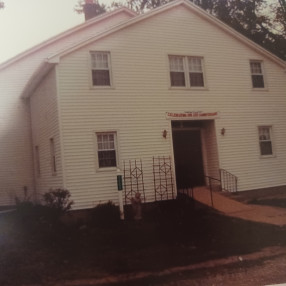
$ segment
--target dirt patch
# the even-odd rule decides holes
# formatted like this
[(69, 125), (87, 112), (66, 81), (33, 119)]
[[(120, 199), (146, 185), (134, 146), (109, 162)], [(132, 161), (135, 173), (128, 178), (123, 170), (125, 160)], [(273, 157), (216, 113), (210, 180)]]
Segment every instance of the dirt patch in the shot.
[(278, 283), (286, 281), (285, 267), (286, 263), (285, 248), (281, 247), (270, 247), (255, 253), (248, 254), (243, 256), (235, 256), (219, 259), (206, 261), (201, 263), (182, 266), (165, 269), (157, 272), (140, 272), (118, 275), (114, 276), (110, 275), (97, 279), (86, 279), (69, 281), (69, 280), (59, 282), (52, 286), (74, 286), (91, 285), (104, 286), (108, 285), (119, 286), (140, 285), (144, 286), (149, 285), (225, 285), (265, 285), (265, 283)]

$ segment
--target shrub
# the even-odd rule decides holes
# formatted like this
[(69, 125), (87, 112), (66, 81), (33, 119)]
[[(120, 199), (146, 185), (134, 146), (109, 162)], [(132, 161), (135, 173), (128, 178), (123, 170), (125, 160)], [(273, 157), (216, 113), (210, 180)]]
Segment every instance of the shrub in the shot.
[(67, 211), (71, 209), (71, 205), (73, 204), (73, 201), (70, 201), (70, 191), (63, 189), (57, 189), (55, 190), (51, 190), (43, 195), (44, 204), (36, 203), (32, 202), (25, 197), (24, 200), (16, 199), (16, 212), (19, 219), (28, 226), (34, 227), (41, 225), (43, 226), (48, 225), (51, 227), (57, 224), (61, 215)]
[(45, 204), (48, 208), (56, 210), (61, 214), (66, 212), (66, 211), (70, 210), (73, 203), (73, 201), (70, 201), (70, 196), (71, 196), (69, 191), (65, 189), (54, 189), (56, 190), (51, 189), (48, 193), (47, 191), (43, 196)]
[(113, 202), (109, 201), (106, 203), (97, 205), (92, 211), (91, 214), (91, 223), (94, 225), (98, 227), (104, 228), (113, 227), (119, 223), (120, 221), (120, 216), (119, 207), (115, 206)]

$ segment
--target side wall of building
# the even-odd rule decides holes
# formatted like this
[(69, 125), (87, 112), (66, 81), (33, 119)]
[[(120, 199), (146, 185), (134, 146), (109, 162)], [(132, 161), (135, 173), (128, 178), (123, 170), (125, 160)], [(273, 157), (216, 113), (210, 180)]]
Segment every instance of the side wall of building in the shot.
[(35, 71), (40, 65), (42, 61), (51, 55), (80, 41), (95, 35), (130, 18), (130, 14), (123, 12), (104, 19), (97, 23), (76, 31), (57, 40), (23, 57), (6, 67), (0, 66), (0, 88), (1, 92), (0, 103), (1, 108), (0, 119), (0, 205), (10, 205), (15, 203), (15, 196), (22, 197), (24, 194), (24, 185), (28, 188), (28, 193), (34, 193), (33, 156), (31, 138), (31, 128), (29, 103), (20, 97), (22, 92), (30, 78)]
[(0, 205), (15, 205), (15, 196), (22, 200), (24, 196), (24, 187), (26, 187), (30, 196), (34, 193), (33, 180), (33, 171), (32, 150), (30, 142), (31, 131), (30, 120), (30, 113), (29, 102), (19, 97), (21, 90), (21, 86), (17, 82), (17, 78), (22, 76), (22, 70), (8, 68), (4, 71), (6, 72), (0, 71), (1, 110), (0, 115)]
[(57, 88), (56, 71), (54, 68), (44, 79), (33, 95), (30, 98), (32, 134), (32, 140), (34, 160), (35, 185), (39, 200), (40, 199), (40, 195), (52, 189), (59, 188), (63, 188), (63, 174), (62, 161), (61, 144), (57, 94)]
[[(145, 187), (147, 199), (151, 201), (154, 197), (152, 162), (152, 156), (173, 156), (170, 120), (166, 119), (165, 112), (204, 111), (208, 112), (219, 111), (219, 117), (213, 125), (213, 132), (207, 135), (210, 140), (217, 140), (217, 162), (207, 162), (213, 166), (220, 166), (239, 177), (239, 190), (244, 190), (286, 184), (285, 172), (286, 160), (286, 131), (285, 124), (286, 120), (285, 73), (283, 68), (218, 28), (183, 7), (176, 7), (102, 39), (62, 58), (59, 67), (59, 84), (63, 133), (63, 144), (65, 155), (66, 179), (67, 186), (71, 191), (77, 207), (90, 207), (100, 202), (117, 199), (116, 175), (123, 172), (123, 160), (143, 159)], [(206, 88), (202, 89), (170, 88), (168, 55), (201, 56), (204, 60)], [(98, 170), (95, 133), (105, 131), (117, 131), (118, 155), (119, 163), (118, 170)], [(91, 87), (90, 51), (109, 51), (111, 58), (112, 88), (95, 88)], [(258, 127), (262, 125), (272, 126), (274, 132), (275, 156), (261, 159), (258, 138)], [(253, 60), (262, 60), (265, 70), (266, 89), (253, 91), (249, 62)], [(206, 145), (209, 154), (216, 142)], [(162, 137), (162, 130), (167, 130), (167, 139)], [(221, 128), (225, 128), (225, 135), (221, 135)], [(209, 172), (214, 174), (215, 170)]]

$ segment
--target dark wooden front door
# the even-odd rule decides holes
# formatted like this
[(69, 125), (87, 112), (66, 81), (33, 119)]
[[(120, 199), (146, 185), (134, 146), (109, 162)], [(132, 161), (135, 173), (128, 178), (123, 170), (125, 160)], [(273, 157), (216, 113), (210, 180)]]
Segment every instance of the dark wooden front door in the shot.
[(200, 130), (173, 130), (173, 143), (175, 164), (177, 188), (180, 189), (204, 185), (204, 175), (202, 154), (201, 141)]

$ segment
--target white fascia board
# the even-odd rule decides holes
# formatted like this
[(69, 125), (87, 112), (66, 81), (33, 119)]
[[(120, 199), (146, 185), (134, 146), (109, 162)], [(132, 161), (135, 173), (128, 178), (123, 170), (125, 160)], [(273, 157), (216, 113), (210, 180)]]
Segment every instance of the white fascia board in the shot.
[(72, 28), (68, 29), (68, 30), (53, 37), (25, 51), (6, 61), (1, 64), (0, 65), (0, 70), (4, 69), (25, 57), (59, 40), (69, 35), (85, 28), (96, 23), (98, 23), (105, 19), (113, 16), (119, 13), (124, 12), (128, 14), (132, 17), (134, 17), (138, 15), (138, 14), (131, 10), (125, 7), (124, 7), (117, 9), (110, 12), (107, 12), (103, 14), (89, 20)]
[(282, 67), (286, 68), (286, 61), (283, 60), (256, 43), (237, 31), (217, 18), (191, 2), (185, 2), (184, 0), (184, 4), (190, 8), (194, 8), (195, 9), (191, 11), (198, 13), (197, 14), (218, 27), (230, 35), (237, 39), (251, 48), (275, 62)]
[(158, 8), (152, 10), (144, 14), (139, 15), (106, 31), (103, 32), (69, 48), (58, 53), (50, 56), (47, 60), (52, 63), (55, 61), (55, 58), (59, 59), (64, 56), (87, 45), (100, 39), (116, 32), (120, 30), (135, 24), (146, 19), (154, 16), (165, 11), (181, 5), (192, 11), (194, 13), (210, 23), (215, 25), (222, 30), (254, 50), (259, 53), (263, 55), (276, 63), (280, 66), (286, 68), (286, 63), (281, 59), (246, 37), (232, 28), (204, 10), (198, 6), (187, 0), (180, 0), (176, 1), (173, 1)]
[(176, 0), (169, 3), (149, 11), (143, 14), (137, 15), (137, 16), (115, 26), (107, 30), (89, 38), (85, 40), (80, 43), (75, 44), (73, 47), (70, 47), (47, 58), (49, 62), (53, 62), (55, 57), (56, 58), (60, 58), (91, 43), (116, 32), (139, 22), (149, 18), (165, 11), (178, 6), (184, 3), (187, 3), (186, 0), (180, 0), (176, 1)]

